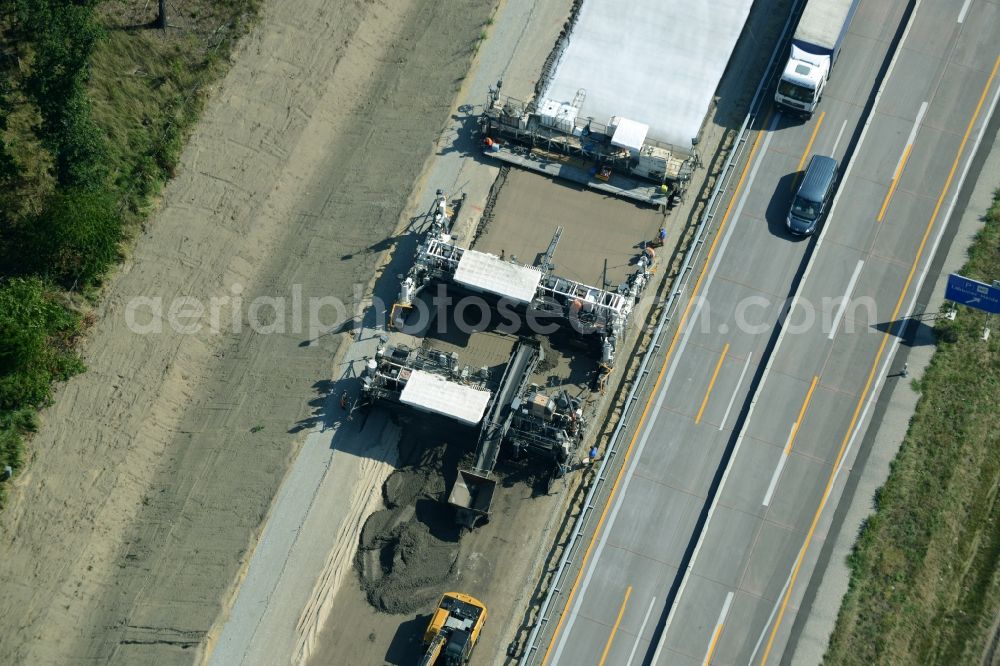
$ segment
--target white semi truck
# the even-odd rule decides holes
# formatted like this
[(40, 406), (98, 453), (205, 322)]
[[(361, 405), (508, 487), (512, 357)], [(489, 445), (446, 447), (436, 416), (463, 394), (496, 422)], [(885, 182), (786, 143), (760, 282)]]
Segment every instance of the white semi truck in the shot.
[(811, 116), (819, 102), (860, 0), (808, 0), (793, 37), (790, 54), (777, 87), (775, 101), (782, 110), (805, 116)]

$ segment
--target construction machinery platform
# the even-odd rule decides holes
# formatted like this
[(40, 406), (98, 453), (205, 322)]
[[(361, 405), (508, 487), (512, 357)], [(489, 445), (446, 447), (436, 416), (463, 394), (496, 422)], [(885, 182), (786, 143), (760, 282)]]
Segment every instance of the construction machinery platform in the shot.
[(577, 183), (609, 195), (661, 209), (670, 206), (670, 194), (662, 190), (662, 186), (657, 186), (613, 172), (602, 178), (598, 178), (599, 170), (592, 164), (571, 156), (552, 153), (540, 149), (508, 143), (498, 142), (492, 147), (483, 149), (484, 156), (502, 161), (520, 168), (537, 172), (544, 175)]
[(685, 150), (648, 138), (648, 125), (621, 117), (611, 117), (606, 124), (577, 115), (586, 95), (581, 89), (573, 102), (558, 104), (547, 99), (528, 103), (500, 95), (501, 81), (489, 89), (486, 105), (479, 121), (485, 155), (530, 170), (557, 178), (562, 178), (617, 197), (660, 208), (669, 208), (679, 203), (698, 163), (698, 154), (691, 149)]

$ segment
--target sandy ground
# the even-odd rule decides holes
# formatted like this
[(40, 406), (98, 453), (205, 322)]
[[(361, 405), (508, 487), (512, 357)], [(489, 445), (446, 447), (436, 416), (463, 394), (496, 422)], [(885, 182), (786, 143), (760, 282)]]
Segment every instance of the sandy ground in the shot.
[[(320, 424), (342, 335), (309, 336), (308, 325), (295, 323), (295, 297), (334, 296), (350, 301), (354, 284), (371, 276), (447, 115), (487, 9), (473, 0), (284, 0), (268, 4), (261, 24), (243, 43), (182, 157), (178, 176), (167, 188), (162, 206), (101, 305), (100, 318), (83, 350), (90, 371), (63, 386), (32, 445), (33, 457), (0, 519), (0, 663), (190, 663), (225, 602), (304, 432)], [(222, 304), (220, 331), (211, 331), (205, 316), (197, 333), (136, 333), (126, 320), (130, 298), (162, 297), (164, 313), (177, 297), (232, 297), (238, 292), (244, 305)], [(256, 295), (286, 298), (254, 312), (247, 306)], [(148, 305), (139, 311), (139, 324), (161, 324)], [(329, 308), (322, 315), (326, 323), (336, 318)]]

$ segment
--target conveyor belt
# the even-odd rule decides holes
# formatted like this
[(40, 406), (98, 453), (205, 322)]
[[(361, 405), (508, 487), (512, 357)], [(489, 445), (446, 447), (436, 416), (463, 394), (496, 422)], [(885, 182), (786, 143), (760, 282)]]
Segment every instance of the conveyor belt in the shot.
[(502, 378), (501, 383), (482, 427), (476, 453), (475, 472), (485, 474), (490, 473), (494, 468), (503, 438), (509, 426), (510, 420), (511, 404), (514, 398), (520, 394), (527, 385), (531, 375), (540, 359), (541, 352), (537, 342), (527, 339), (522, 339), (515, 348)]

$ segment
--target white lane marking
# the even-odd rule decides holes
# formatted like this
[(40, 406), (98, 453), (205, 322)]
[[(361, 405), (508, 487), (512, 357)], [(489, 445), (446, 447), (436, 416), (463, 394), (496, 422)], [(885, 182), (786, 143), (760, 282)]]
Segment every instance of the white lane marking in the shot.
[[(917, 117), (913, 119), (913, 127), (910, 128), (910, 135), (906, 139), (906, 143), (903, 147), (903, 151), (905, 154), (907, 148), (909, 148), (917, 138), (917, 133), (920, 129), (920, 123), (924, 118), (924, 114), (927, 113), (927, 101), (920, 102), (920, 107), (917, 111)], [(899, 160), (896, 164), (896, 168), (893, 173), (899, 172), (899, 167), (903, 162), (903, 155), (899, 155)]]
[(846, 310), (847, 305), (860, 274), (862, 268), (864, 264), (864, 260), (859, 260), (849, 282), (837, 313), (833, 321), (827, 338), (832, 341), (838, 329), (842, 318)]
[(791, 427), (786, 443), (772, 476), (764, 498), (762, 502), (762, 506), (768, 507), (771, 500), (779, 478), (788, 458), (789, 450), (789, 446), (796, 432), (798, 426), (798, 422), (794, 422)]
[(967, 12), (971, 4), (971, 0), (965, 0), (962, 6), (956, 22), (960, 24), (964, 22)]
[(720, 630), (726, 618), (733, 599), (734, 593), (732, 591), (728, 592), (718, 618), (717, 622), (714, 626), (706, 650), (706, 654), (702, 664), (707, 666), (711, 663), (711, 659), (718, 640), (717, 634)]
[[(607, 523), (604, 527), (596, 548), (587, 566), (587, 572), (582, 580), (567, 621), (566, 625), (563, 629), (550, 663), (555, 666), (558, 662), (581, 606), (583, 599), (620, 509), (637, 465), (664, 401), (668, 387), (691, 334), (695, 328), (695, 321), (706, 298), (699, 296), (697, 309), (687, 323), (687, 328), (672, 359), (656, 400), (650, 421), (646, 423), (639, 441), (633, 453), (621, 487), (618, 491)], [(739, 215), (751, 190), (752, 184), (780, 118), (780, 114), (775, 114), (764, 138), (754, 164), (748, 176), (740, 201), (730, 224), (723, 237), (704, 284), (702, 294), (708, 293), (718, 267), (739, 220)]]
[(894, 181), (901, 176), (900, 170), (906, 157), (914, 142), (922, 120), (928, 105), (928, 101), (923, 101), (920, 106), (906, 141), (902, 149), (896, 165), (892, 172), (892, 180)]
[[(748, 662), (748, 666), (752, 666), (755, 661), (758, 652), (765, 636), (767, 627), (771, 625), (778, 608), (778, 604), (776, 602), (769, 616), (767, 621), (764, 626), (764, 630), (760, 635)], [(792, 573), (791, 570), (777, 598), (778, 600), (783, 599), (791, 580)]]
[(720, 431), (724, 428), (744, 378), (753, 357), (752, 353), (748, 354), (748, 355), (737, 382), (722, 419), (718, 428)]
[(630, 666), (637, 651), (638, 646), (642, 639), (642, 635), (656, 601), (655, 595), (651, 600), (639, 629), (634, 643), (626, 662), (626, 666)]
[(846, 127), (847, 123), (847, 119), (844, 119), (841, 126), (830, 152), (830, 156), (836, 157), (836, 151)]
[[(675, 615), (674, 611), (677, 607), (684, 592), (689, 578), (687, 574), (692, 571), (698, 553), (704, 541), (716, 505), (732, 468), (731, 463), (725, 470), (700, 536), (671, 608), (667, 610), (667, 617), (652, 662), (653, 666), (657, 664), (666, 642), (668, 632)], [(865, 121), (852, 158), (845, 169), (842, 182), (847, 182), (861, 148), (873, 121), (879, 102), (913, 24), (912, 19), (923, 0), (916, 0), (911, 12), (910, 18), (884, 77), (876, 92), (871, 112)], [(840, 188), (834, 198), (827, 220), (822, 229), (813, 250), (813, 256), (817, 256), (819, 249), (822, 245), (832, 217), (844, 189)], [(764, 371), (757, 389), (757, 395), (762, 390), (773, 360), (776, 356), (788, 327), (783, 327)], [(756, 405), (756, 395), (751, 402), (743, 427), (735, 445), (730, 462), (735, 460), (740, 448), (748, 425)], [(802, 277), (786, 318), (790, 316), (815, 262), (810, 260)]]
[[(944, 218), (945, 222), (950, 219), (963, 184), (990, 120), (1000, 99), (1000, 86), (998, 86), (986, 115), (982, 121), (981, 127), (959, 179)], [(923, 283), (928, 273), (934, 257), (937, 252), (947, 224), (941, 224), (914, 289), (904, 319), (908, 319), (912, 314)], [(839, 463), (831, 485), (831, 492), (844, 465), (873, 403), (881, 389), (877, 383), (869, 396)], [(768, 621), (763, 628), (754, 651), (748, 662), (748, 666), (753, 665), (758, 650), (785, 595), (795, 566), (794, 561), (783, 590), (776, 600)], [(896, 351), (903, 339), (898, 334), (890, 344), (890, 350), (878, 371), (877, 376), (881, 378), (880, 382), (884, 384), (888, 369)], [(914, 13), (922, 0), (917, 0)], [(821, 501), (826, 501), (826, 494)]]
[(910, 146), (914, 143), (917, 133), (922, 122), (922, 119), (925, 114), (928, 107), (928, 101), (923, 101), (920, 106), (907, 140), (906, 146)]

